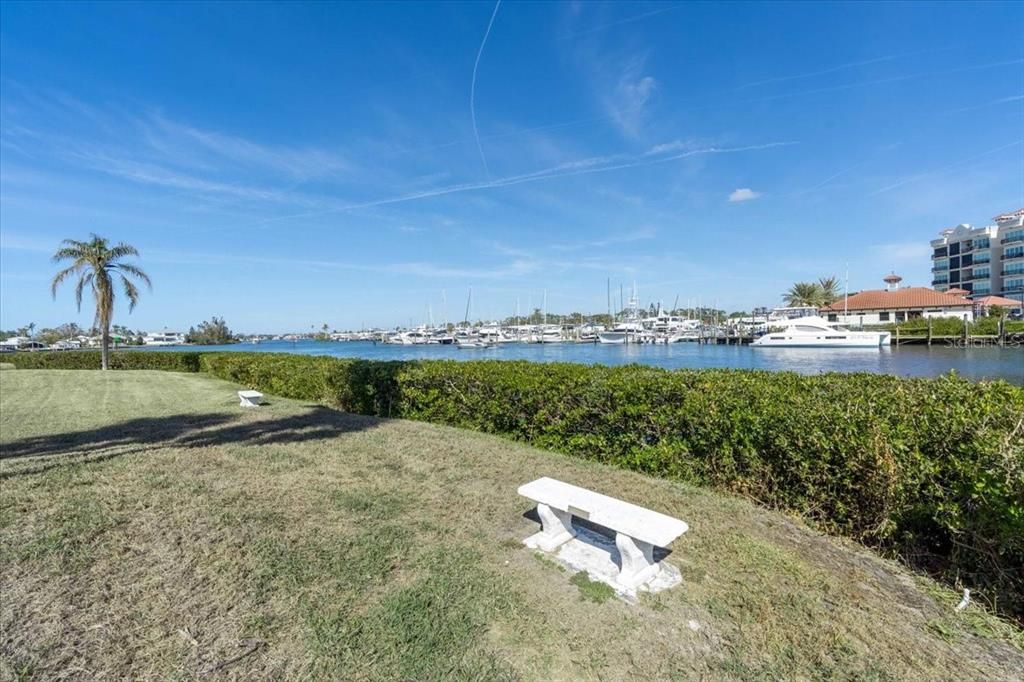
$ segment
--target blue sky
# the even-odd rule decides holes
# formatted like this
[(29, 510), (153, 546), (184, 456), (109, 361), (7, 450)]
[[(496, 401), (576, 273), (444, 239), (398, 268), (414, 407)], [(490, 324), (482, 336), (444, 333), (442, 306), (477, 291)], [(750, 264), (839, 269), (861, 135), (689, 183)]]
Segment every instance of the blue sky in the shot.
[(849, 271), (851, 288), (875, 288), (892, 268), (910, 284), (929, 285), (928, 243), (941, 228), (965, 222), (986, 224), (992, 216), (1024, 205), (1024, 4), (511, 3), (349, 4), (54, 4), (5, 2), (0, 17), (0, 328), (92, 321), (75, 310), (71, 288), (49, 297), (50, 256), (60, 239), (97, 233), (137, 245), (155, 286), (131, 316), (123, 306), (115, 320), (136, 329), (184, 328), (217, 314), (237, 330), (256, 332), (419, 323), (428, 315), (461, 320), (472, 285), (475, 317), (506, 316), (547, 299), (550, 312), (604, 311), (607, 281), (638, 284), (643, 301), (700, 301), (735, 310), (777, 304), (790, 282)]

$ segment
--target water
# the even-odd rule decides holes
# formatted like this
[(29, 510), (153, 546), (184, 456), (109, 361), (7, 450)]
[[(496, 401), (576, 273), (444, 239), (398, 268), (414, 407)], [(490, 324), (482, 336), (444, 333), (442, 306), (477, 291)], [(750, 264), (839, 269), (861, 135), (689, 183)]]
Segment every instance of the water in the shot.
[(936, 376), (953, 370), (970, 379), (999, 378), (1024, 386), (1024, 348), (923, 346), (871, 349), (824, 349), (754, 348), (747, 346), (704, 345), (693, 343), (681, 343), (666, 345), (536, 344), (505, 343), (491, 349), (461, 350), (453, 346), (435, 345), (407, 346), (364, 342), (266, 341), (259, 344), (244, 343), (220, 346), (147, 348), (146, 351), (175, 350), (274, 352), (381, 360), (436, 359), (519, 359), (540, 362), (569, 362), (589, 364), (620, 365), (634, 363), (670, 368), (735, 368), (786, 371), (814, 374), (830, 371), (883, 373), (904, 376)]

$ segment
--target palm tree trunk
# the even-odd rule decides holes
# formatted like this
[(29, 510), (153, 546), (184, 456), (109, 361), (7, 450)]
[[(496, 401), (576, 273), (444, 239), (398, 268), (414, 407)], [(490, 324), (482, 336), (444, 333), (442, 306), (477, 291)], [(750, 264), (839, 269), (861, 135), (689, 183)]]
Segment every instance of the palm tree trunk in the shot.
[(110, 340), (109, 325), (104, 323), (101, 333), (101, 366), (102, 370), (109, 370), (109, 348)]

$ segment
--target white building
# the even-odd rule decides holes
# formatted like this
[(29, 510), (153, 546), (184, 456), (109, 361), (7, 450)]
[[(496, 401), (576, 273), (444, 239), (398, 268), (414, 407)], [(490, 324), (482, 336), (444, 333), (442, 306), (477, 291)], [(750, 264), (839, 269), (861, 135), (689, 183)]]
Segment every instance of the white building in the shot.
[(957, 288), (965, 289), (970, 297), (998, 295), (1019, 300), (1024, 294), (1024, 207), (1014, 212), (996, 216), (993, 225), (978, 228), (963, 224), (942, 231), (940, 238), (932, 241), (932, 286), (937, 292)]

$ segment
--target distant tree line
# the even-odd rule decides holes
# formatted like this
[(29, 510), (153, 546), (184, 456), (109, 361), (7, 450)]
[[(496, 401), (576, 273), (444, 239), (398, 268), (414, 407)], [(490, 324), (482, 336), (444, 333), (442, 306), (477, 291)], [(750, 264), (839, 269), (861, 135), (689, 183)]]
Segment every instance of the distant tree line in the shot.
[(191, 327), (186, 336), (185, 342), (200, 345), (219, 345), (236, 343), (240, 340), (230, 329), (223, 318), (213, 317), (209, 320), (200, 323), (198, 327)]

